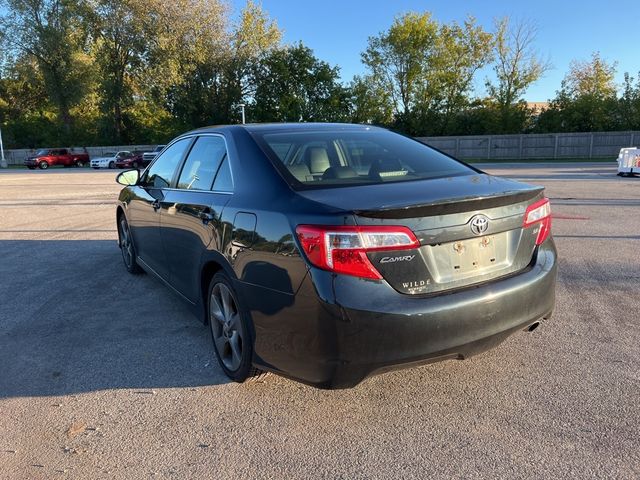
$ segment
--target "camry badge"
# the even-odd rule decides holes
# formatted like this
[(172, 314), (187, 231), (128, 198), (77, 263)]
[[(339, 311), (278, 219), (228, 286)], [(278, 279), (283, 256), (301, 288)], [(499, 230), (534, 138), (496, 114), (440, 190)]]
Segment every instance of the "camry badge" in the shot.
[(489, 219), (485, 215), (479, 214), (471, 218), (470, 223), (469, 221), (470, 228), (473, 234), (477, 235), (481, 235), (485, 233), (488, 229), (489, 225)]

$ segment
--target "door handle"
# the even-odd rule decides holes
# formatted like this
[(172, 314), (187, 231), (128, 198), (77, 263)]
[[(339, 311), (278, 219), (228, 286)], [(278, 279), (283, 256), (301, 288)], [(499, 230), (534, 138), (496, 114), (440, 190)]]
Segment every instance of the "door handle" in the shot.
[(200, 218), (205, 224), (213, 220), (214, 220), (215, 217), (213, 213), (203, 211), (199, 213), (199, 216)]
[(155, 200), (152, 204), (154, 211), (158, 211), (156, 210), (160, 209), (160, 202), (157, 200)]

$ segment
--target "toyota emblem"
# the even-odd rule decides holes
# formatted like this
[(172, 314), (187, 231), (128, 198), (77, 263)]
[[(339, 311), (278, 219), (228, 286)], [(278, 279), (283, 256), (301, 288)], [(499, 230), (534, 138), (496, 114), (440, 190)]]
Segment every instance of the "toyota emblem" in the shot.
[(485, 233), (488, 229), (489, 225), (489, 219), (485, 215), (479, 214), (472, 217), (469, 223), (470, 224), (470, 228), (473, 234), (477, 235), (481, 235)]

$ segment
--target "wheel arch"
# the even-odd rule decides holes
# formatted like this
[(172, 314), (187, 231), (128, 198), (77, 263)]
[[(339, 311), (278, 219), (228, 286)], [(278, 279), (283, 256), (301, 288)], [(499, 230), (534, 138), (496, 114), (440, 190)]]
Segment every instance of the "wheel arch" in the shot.
[(116, 209), (116, 229), (118, 233), (118, 245), (120, 245), (120, 234), (119, 223), (121, 218), (124, 217), (126, 221), (126, 215), (124, 209), (122, 205), (118, 205)]
[(121, 217), (124, 215), (126, 219), (126, 216), (123, 208), (122, 205), (118, 205), (116, 209), (116, 221), (119, 222)]
[(201, 306), (200, 311), (200, 316), (201, 320), (205, 325), (208, 324), (209, 316), (207, 311), (208, 295), (208, 291), (211, 280), (216, 273), (222, 271), (234, 282), (238, 279), (237, 278), (231, 266), (225, 258), (218, 252), (209, 252), (203, 259), (200, 271), (200, 302)]

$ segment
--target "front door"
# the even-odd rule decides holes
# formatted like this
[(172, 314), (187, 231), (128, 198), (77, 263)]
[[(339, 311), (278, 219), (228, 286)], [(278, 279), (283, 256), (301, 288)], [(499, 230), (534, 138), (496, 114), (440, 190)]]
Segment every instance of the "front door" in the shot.
[(226, 186), (222, 191), (214, 187), (217, 178), (225, 175), (220, 172), (226, 157), (226, 145), (223, 137), (218, 135), (202, 135), (197, 138), (181, 170), (175, 188), (167, 192), (161, 203), (161, 235), (166, 258), (170, 269), (170, 284), (191, 301), (195, 302), (200, 292), (200, 269), (203, 253), (209, 248), (219, 250), (223, 232), (221, 221), (222, 210), (230, 198), (231, 193)]
[(158, 157), (147, 171), (134, 190), (134, 196), (129, 203), (126, 212), (138, 257), (142, 262), (165, 280), (169, 281), (169, 274), (160, 233), (160, 208), (168, 192), (177, 169), (191, 142), (192, 138), (184, 138), (175, 142)]

